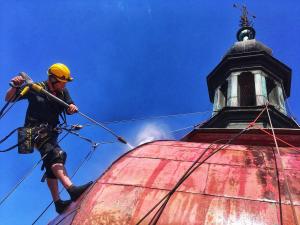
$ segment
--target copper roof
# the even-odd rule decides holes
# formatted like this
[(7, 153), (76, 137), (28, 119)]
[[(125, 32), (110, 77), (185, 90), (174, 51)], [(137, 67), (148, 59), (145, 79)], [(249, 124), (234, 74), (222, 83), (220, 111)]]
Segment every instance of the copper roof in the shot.
[[(230, 145), (217, 153), (195, 171), (179, 188), (171, 198), (160, 218), (158, 224), (268, 224), (272, 225), (279, 224), (279, 200), (276, 174), (272, 147), (266, 146)], [(88, 193), (71, 206), (66, 212), (53, 220), (50, 224), (72, 224), (136, 224), (163, 196), (167, 194), (192, 163), (207, 147), (210, 143), (202, 143), (171, 141), (155, 141), (141, 146), (123, 155), (100, 177)], [(280, 147), (285, 169), (291, 189), (297, 215), (300, 222), (300, 153), (287, 147)], [(282, 181), (281, 182), (281, 194), (284, 224), (294, 224), (290, 202)], [(148, 224), (153, 214), (152, 212), (142, 224)]]

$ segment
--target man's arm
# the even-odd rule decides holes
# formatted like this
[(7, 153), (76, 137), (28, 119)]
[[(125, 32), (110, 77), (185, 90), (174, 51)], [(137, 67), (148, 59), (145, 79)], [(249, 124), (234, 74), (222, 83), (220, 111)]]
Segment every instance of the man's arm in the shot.
[(64, 91), (64, 99), (67, 104), (69, 104), (69, 108), (66, 110), (68, 115), (74, 114), (74, 113), (78, 112), (78, 108), (74, 103), (71, 97), (67, 88), (65, 88)]
[(18, 76), (14, 77), (11, 81), (16, 87), (11, 87), (7, 92), (5, 97), (5, 101), (11, 101), (12, 99), (15, 95), (17, 90), (16, 86), (17, 87), (20, 86), (25, 82), (24, 78), (21, 76)]

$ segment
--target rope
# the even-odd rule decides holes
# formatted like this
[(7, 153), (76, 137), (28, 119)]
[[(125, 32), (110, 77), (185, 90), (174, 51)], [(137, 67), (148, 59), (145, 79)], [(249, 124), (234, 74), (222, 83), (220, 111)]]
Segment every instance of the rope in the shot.
[(15, 128), (17, 129), (12, 130), (8, 135), (1, 140), (0, 139), (0, 144), (4, 142), (6, 140), (15, 132), (20, 128)]
[[(16, 144), (6, 149), (2, 150), (0, 150), (0, 153), (2, 153), (10, 151), (17, 147), (21, 144), (25, 142), (27, 139), (26, 137), (24, 140), (20, 141)], [(20, 128), (17, 128), (12, 131), (5, 137), (0, 141), (0, 143), (2, 143), (11, 136), (14, 132), (18, 130)]]
[[(158, 116), (152, 116), (148, 117), (136, 118), (125, 120), (120, 120), (112, 121), (102, 122), (105, 124), (111, 124), (122, 123), (138, 121), (142, 120), (153, 119), (165, 118), (170, 117), (174, 117), (187, 115), (200, 114), (204, 114), (211, 111), (200, 111), (198, 112), (184, 113), (178, 114), (174, 114)], [(192, 125), (194, 126), (190, 126), (179, 130), (170, 131), (172, 132), (176, 132), (187, 129), (194, 127), (196, 125)], [(87, 123), (85, 124), (81, 124), (82, 128), (86, 126), (93, 126), (96, 124)]]
[(281, 82), (282, 90), (283, 88), (284, 99), (286, 99), (287, 107), (292, 120), (296, 123), (298, 127), (300, 127), (298, 123), (294, 118), (294, 114), (290, 106), (286, 93), (282, 80), (279, 82)]
[(154, 119), (158, 119), (171, 117), (175, 117), (189, 115), (201, 114), (205, 114), (211, 111), (206, 110), (208, 111), (202, 111), (186, 113), (173, 114), (158, 116), (153, 116), (137, 118), (127, 119), (122, 120), (110, 121), (104, 122), (105, 124), (109, 124), (122, 123), (138, 121), (143, 120)]
[(224, 139), (220, 139), (209, 145), (204, 151), (194, 162), (180, 179), (174, 187), (174, 188), (170, 190), (168, 194), (167, 194), (154, 206), (145, 214), (145, 216), (140, 219), (137, 224), (139, 224), (149, 215), (153, 212), (153, 210), (165, 200), (165, 203), (161, 206), (152, 219), (151, 218), (150, 224), (156, 224), (158, 221), (163, 211), (172, 195), (183, 182), (199, 167), (215, 154), (227, 146), (233, 141), (251, 128), (256, 122), (267, 108), (267, 105), (259, 114), (255, 119), (253, 122), (249, 123), (249, 125), (244, 129), (236, 135), (231, 138), (232, 139), (227, 140), (227, 142), (215, 150), (196, 166), (195, 166), (212, 145), (216, 143), (216, 142), (223, 141)]
[[(85, 157), (81, 164), (77, 167), (75, 171), (71, 177), (71, 179), (75, 176), (78, 171), (79, 171), (80, 167), (82, 167), (84, 163), (88, 161), (87, 159), (94, 151), (94, 149), (92, 149), (92, 150), (88, 152), (88, 153)], [(32, 224), (32, 225), (36, 223), (44, 214), (50, 207), (54, 202), (53, 199), (40, 214), (35, 220)], [(59, 192), (60, 195), (64, 189), (63, 187)]]
[(25, 140), (21, 142), (19, 142), (16, 144), (6, 149), (2, 150), (0, 150), (0, 153), (2, 153), (10, 151), (17, 147), (18, 147), (18, 145), (25, 141)]
[[(22, 96), (20, 95), (16, 96), (18, 97), (12, 96), (11, 98), (2, 109), (1, 112), (0, 121), (8, 112), (18, 101)], [(6, 111), (4, 111), (5, 109), (13, 100), (13, 103), (8, 107)]]
[(273, 127), (271, 118), (269, 112), (268, 108), (267, 107), (267, 112), (268, 118), (270, 123), (273, 136), (274, 142), (276, 147), (277, 153), (279, 157), (283, 175), (284, 177), (284, 181), (287, 188), (290, 201), (293, 214), (295, 224), (298, 225), (299, 225), (297, 218), (295, 209), (292, 196), (291, 193), (289, 183), (287, 179), (287, 177), (284, 168), (282, 159), (278, 145), (275, 133)]
[(92, 144), (92, 145), (97, 144), (109, 144), (118, 143), (115, 141), (99, 142), (96, 143), (91, 140), (91, 139), (81, 136), (78, 132), (74, 132), (72, 129), (62, 128), (64, 130), (71, 134), (72, 134)]
[[(178, 183), (182, 181), (183, 180), (184, 180), (186, 174), (192, 170), (194, 165), (196, 165), (197, 161), (199, 161), (203, 156), (210, 148), (211, 146), (217, 142), (222, 141), (220, 140), (224, 140), (225, 139), (222, 139), (218, 140), (214, 143), (210, 144), (196, 160), (192, 165), (179, 180), (176, 184), (175, 187), (179, 184)], [(174, 187), (173, 189), (169, 190), (171, 191), (166, 195), (150, 210), (148, 212), (143, 218), (141, 218), (137, 224), (140, 224), (154, 209), (164, 201), (162, 200), (164, 200), (169, 196), (171, 192), (173, 192)]]
[(16, 96), (17, 95), (15, 95), (11, 96), (11, 97), (6, 103), (3, 107), (0, 112), (0, 117), (1, 119), (4, 115), (3, 114), (5, 110), (8, 106), (9, 104), (15, 100)]
[(190, 126), (178, 129), (168, 132), (171, 133), (175, 133), (180, 131), (185, 130), (192, 128), (193, 128), (197, 125), (193, 125), (191, 126)]
[(0, 202), (0, 206), (4, 203), (9, 196), (16, 190), (23, 181), (29, 177), (34, 170), (47, 155), (46, 153), (32, 168), (17, 184), (10, 190)]
[(275, 162), (275, 168), (277, 180), (278, 193), (279, 201), (279, 206), (280, 220), (280, 224), (283, 225), (283, 219), (282, 206), (281, 195), (280, 180), (279, 172), (278, 167), (276, 156), (274, 148), (272, 148)]
[[(283, 143), (287, 145), (295, 150), (300, 152), (300, 149), (299, 149), (295, 146), (291, 144), (276, 136), (276, 138), (275, 136), (276, 140), (278, 140)], [(255, 127), (258, 128), (260, 130), (273, 138), (273, 135), (264, 129), (259, 127)]]
[[(220, 141), (229, 140), (227, 139), (219, 139), (206, 148), (202, 154), (196, 159), (192, 165), (185, 173), (180, 179), (173, 189), (163, 198), (150, 210), (148, 212), (143, 218), (141, 218), (137, 224), (140, 224), (155, 208), (163, 202), (163, 200), (167, 199), (167, 201), (169, 200), (171, 196), (181, 184), (185, 180), (186, 180), (188, 176), (192, 173), (201, 165), (208, 159), (219, 151), (223, 149), (225, 147), (232, 141), (231, 139), (225, 144), (215, 150), (200, 163), (196, 166), (195, 166), (203, 156), (210, 148), (212, 145)], [(245, 128), (244, 130), (234, 137), (234, 139), (239, 136), (244, 132), (245, 132)], [(156, 221), (152, 224), (156, 224), (157, 220)], [(162, 206), (164, 208), (166, 204)]]
[[(73, 134), (86, 141), (92, 144), (92, 149), (88, 152), (84, 158), (84, 159), (81, 163), (76, 169), (75, 171), (71, 177), (71, 179), (76, 175), (79, 170), (85, 163), (89, 161), (92, 155), (100, 143), (101, 144), (108, 144), (117, 143), (116, 141), (106, 142), (102, 142), (96, 143), (87, 138), (81, 136), (77, 133), (73, 131), (72, 132), (68, 129), (62, 128), (65, 129), (67, 132), (67, 134)], [(53, 199), (39, 215), (32, 224), (32, 225), (36, 223), (45, 213), (50, 207), (54, 202), (53, 203)], [(65, 188), (62, 188), (59, 193), (60, 194), (64, 189)], [(61, 222), (60, 220), (59, 224)]]
[[(48, 154), (48, 153), (44, 155), (31, 169), (26, 175), (22, 178), (21, 179), (5, 196), (0, 202), (0, 206), (4, 203), (9, 196), (20, 186), (22, 182), (28, 178), (34, 170), (40, 163)], [(68, 132), (64, 137), (59, 140), (58, 143), (64, 139), (68, 134)]]

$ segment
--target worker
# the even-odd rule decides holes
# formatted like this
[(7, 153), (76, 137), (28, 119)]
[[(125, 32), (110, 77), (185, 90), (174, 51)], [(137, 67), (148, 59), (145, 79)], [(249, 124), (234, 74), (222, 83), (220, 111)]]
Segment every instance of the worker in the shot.
[[(43, 160), (43, 166), (46, 171), (43, 178), (46, 180), (54, 202), (56, 211), (60, 214), (64, 212), (71, 202), (76, 200), (91, 186), (93, 182), (88, 182), (87, 184), (80, 186), (75, 186), (68, 175), (65, 166), (67, 154), (62, 150), (57, 141), (59, 134), (57, 127), (60, 123), (59, 117), (65, 118), (66, 114), (70, 115), (75, 113), (78, 111), (78, 107), (73, 102), (66, 87), (67, 83), (73, 80), (71, 76), (69, 68), (65, 65), (61, 63), (55, 63), (48, 68), (48, 80), (37, 84), (47, 91), (69, 104), (68, 109), (43, 94), (30, 89), (26, 94), (18, 100), (27, 99), (29, 102), (26, 114), (24, 127), (33, 130), (34, 145), (40, 153)], [(25, 81), (22, 76), (17, 76), (12, 78), (11, 82), (13, 87), (8, 90), (5, 97), (5, 101), (9, 101), (22, 91), (21, 87)], [(71, 200), (61, 200), (59, 195), (58, 186), (58, 179), (66, 189), (70, 196)]]

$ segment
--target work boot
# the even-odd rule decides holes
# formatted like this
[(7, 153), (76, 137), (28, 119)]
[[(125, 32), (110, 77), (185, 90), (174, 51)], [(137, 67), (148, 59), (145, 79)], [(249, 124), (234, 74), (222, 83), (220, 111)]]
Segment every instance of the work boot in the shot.
[(55, 206), (56, 212), (60, 214), (63, 213), (72, 202), (73, 201), (69, 200), (64, 201), (60, 199), (54, 202)]
[(81, 195), (82, 194), (94, 183), (91, 181), (86, 184), (79, 186), (77, 186), (73, 185), (68, 188), (67, 191), (68, 192), (70, 196), (72, 201), (76, 201)]

